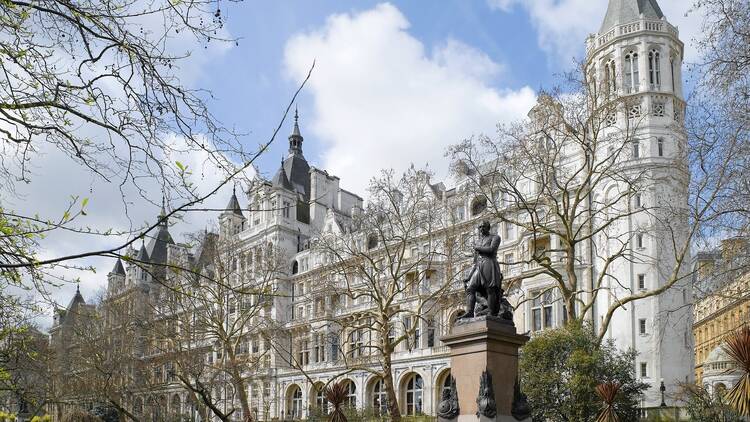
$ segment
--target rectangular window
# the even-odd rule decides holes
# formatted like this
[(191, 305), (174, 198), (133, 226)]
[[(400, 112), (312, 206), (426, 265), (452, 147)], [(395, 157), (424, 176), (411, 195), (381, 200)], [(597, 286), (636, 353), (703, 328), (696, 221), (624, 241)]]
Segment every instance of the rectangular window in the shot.
[(646, 378), (648, 377), (647, 364), (646, 362), (641, 362), (640, 365), (640, 374), (641, 378)]
[(512, 223), (508, 222), (504, 222), (503, 225), (503, 234), (506, 241), (513, 240), (514, 238), (514, 227)]
[(637, 248), (644, 248), (644, 236), (642, 233), (638, 233), (636, 236), (636, 244)]
[(514, 259), (513, 257), (513, 253), (505, 253), (504, 258), (505, 268), (508, 273), (511, 273), (511, 271), (513, 264)]
[(646, 288), (645, 283), (645, 274), (638, 274), (638, 289), (643, 290), (647, 289)]
[(642, 208), (642, 199), (641, 194), (635, 194), (634, 199), (634, 204), (636, 209), (638, 209)]
[(435, 343), (435, 330), (434, 319), (430, 317), (427, 321), (427, 347), (434, 347)]
[(639, 319), (639, 334), (642, 335), (646, 335), (647, 333), (646, 319)]
[(329, 359), (333, 362), (337, 362), (339, 358), (340, 349), (339, 342), (339, 337), (334, 334), (330, 336), (331, 342), (331, 359)]
[(657, 143), (658, 151), (658, 155), (659, 157), (663, 157), (664, 155), (664, 140), (662, 139), (658, 139)]
[(635, 140), (632, 144), (633, 150), (633, 158), (640, 158), (640, 146), (639, 142), (635, 142)]
[(535, 293), (532, 302), (532, 331), (538, 331), (553, 327), (552, 291), (547, 291), (543, 293), (539, 292)]
[(290, 216), (291, 203), (287, 201), (283, 201), (283, 206), (282, 213), (283, 217), (287, 218), (291, 217)]
[(459, 206), (455, 208), (455, 216), (458, 221), (463, 221), (465, 217), (465, 211), (463, 206)]

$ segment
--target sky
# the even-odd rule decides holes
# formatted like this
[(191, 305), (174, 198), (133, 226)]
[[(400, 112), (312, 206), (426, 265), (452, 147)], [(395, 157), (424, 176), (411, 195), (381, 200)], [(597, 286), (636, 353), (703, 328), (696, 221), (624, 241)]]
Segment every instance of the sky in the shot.
[[(446, 147), (469, 137), (493, 133), (497, 124), (522, 119), (534, 103), (538, 90), (555, 86), (561, 73), (572, 68), (574, 58), (583, 57), (585, 37), (599, 29), (607, 7), (607, 0), (519, 0), (363, 1), (307, 0), (219, 2), (227, 34), (238, 39), (237, 43), (214, 43), (206, 48), (196, 48), (176, 72), (187, 85), (212, 91), (211, 110), (222, 123), (246, 134), (242, 141), (251, 147), (269, 139), (291, 97), (315, 60), (316, 64), (310, 80), (297, 101), (305, 156), (311, 164), (340, 177), (342, 187), (362, 195), (369, 179), (383, 168), (402, 170), (411, 164), (430, 167), (437, 179), (447, 177)], [(60, 209), (72, 195), (92, 195), (88, 218), (93, 226), (121, 225), (124, 204), (117, 200), (118, 192), (81, 171), (70, 168), (52, 152), (38, 158), (36, 179), (24, 189), (24, 202), (14, 205), (31, 209)], [(662, 0), (658, 1), (669, 22), (678, 27), (686, 48), (686, 63), (698, 60), (693, 41), (700, 29), (700, 16), (689, 11), (690, 0)], [(115, 262), (105, 258), (95, 258), (80, 263), (97, 267), (97, 273), (69, 271), (67, 276), (81, 276), (80, 289), (87, 298), (106, 285), (106, 274)], [(73, 235), (61, 234), (46, 240), (43, 257), (86, 247), (106, 246), (112, 239), (87, 240), (85, 244)], [(256, 166), (264, 176), (273, 176), (288, 148), (286, 137), (291, 131), (291, 121), (286, 122), (281, 135)], [(178, 240), (182, 233), (199, 230), (215, 221), (216, 215), (194, 216), (170, 230)], [(160, 209), (157, 204), (133, 204), (129, 221), (141, 222), (153, 219)], [(75, 292), (75, 285), (64, 285), (51, 293), (64, 307)], [(225, 188), (206, 205), (220, 207), (227, 203), (231, 188)], [(210, 184), (211, 174), (201, 174), (194, 182)], [(184, 157), (185, 162), (199, 165), (201, 157)]]

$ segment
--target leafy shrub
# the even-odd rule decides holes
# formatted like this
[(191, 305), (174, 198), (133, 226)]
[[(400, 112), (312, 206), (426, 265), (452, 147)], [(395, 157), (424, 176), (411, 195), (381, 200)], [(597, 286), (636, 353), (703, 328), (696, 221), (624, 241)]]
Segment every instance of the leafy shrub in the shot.
[(610, 340), (598, 346), (595, 334), (588, 325), (570, 324), (563, 328), (547, 330), (534, 336), (522, 349), (520, 358), (521, 386), (529, 401), (534, 421), (552, 420), (557, 421), (595, 421), (602, 408), (602, 403), (595, 393), (597, 385), (607, 383), (615, 383), (619, 385), (619, 391), (612, 405), (615, 414), (623, 421), (634, 421), (639, 419), (638, 400), (648, 385), (636, 379), (634, 371), (636, 353), (632, 351), (624, 352), (618, 350)]

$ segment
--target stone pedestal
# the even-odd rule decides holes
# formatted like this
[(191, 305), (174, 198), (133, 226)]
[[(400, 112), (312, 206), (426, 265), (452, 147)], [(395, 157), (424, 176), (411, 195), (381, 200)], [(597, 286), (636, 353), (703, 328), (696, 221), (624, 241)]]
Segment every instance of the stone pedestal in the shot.
[[(458, 422), (493, 421), (518, 421), (511, 414), (514, 397), (514, 388), (518, 372), (518, 349), (529, 340), (527, 336), (517, 334), (513, 323), (497, 318), (489, 317), (480, 317), (457, 322), (450, 333), (442, 338), (442, 342), (450, 347), (451, 361), (451, 374), (456, 380), (460, 413)], [(485, 370), (491, 374), (497, 413), (495, 418), (477, 417), (477, 399), (480, 388), (480, 377)]]

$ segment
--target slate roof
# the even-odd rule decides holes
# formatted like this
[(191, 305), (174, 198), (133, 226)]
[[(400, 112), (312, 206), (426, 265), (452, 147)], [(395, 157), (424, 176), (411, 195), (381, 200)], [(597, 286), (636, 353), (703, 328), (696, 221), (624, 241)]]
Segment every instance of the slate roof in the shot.
[(121, 275), (125, 276), (125, 271), (123, 266), (121, 260), (118, 258), (112, 271), (110, 272), (113, 274)]
[(662, 19), (664, 15), (659, 6), (656, 0), (610, 0), (606, 14), (599, 33), (605, 33), (615, 26), (632, 22), (639, 20), (642, 14), (645, 19)]
[(234, 214), (243, 217), (242, 209), (237, 198), (235, 190), (234, 189), (232, 195), (226, 207), (225, 212), (226, 213)]
[(83, 297), (80, 292), (79, 286), (77, 286), (77, 289), (75, 295), (74, 295), (66, 309), (66, 311), (71, 311), (74, 307), (82, 304), (85, 305), (86, 303)]
[(155, 236), (151, 237), (146, 248), (147, 256), (146, 260), (153, 263), (162, 264), (166, 263), (167, 259), (167, 246), (175, 243), (169, 232), (166, 222), (162, 222), (158, 227)]

